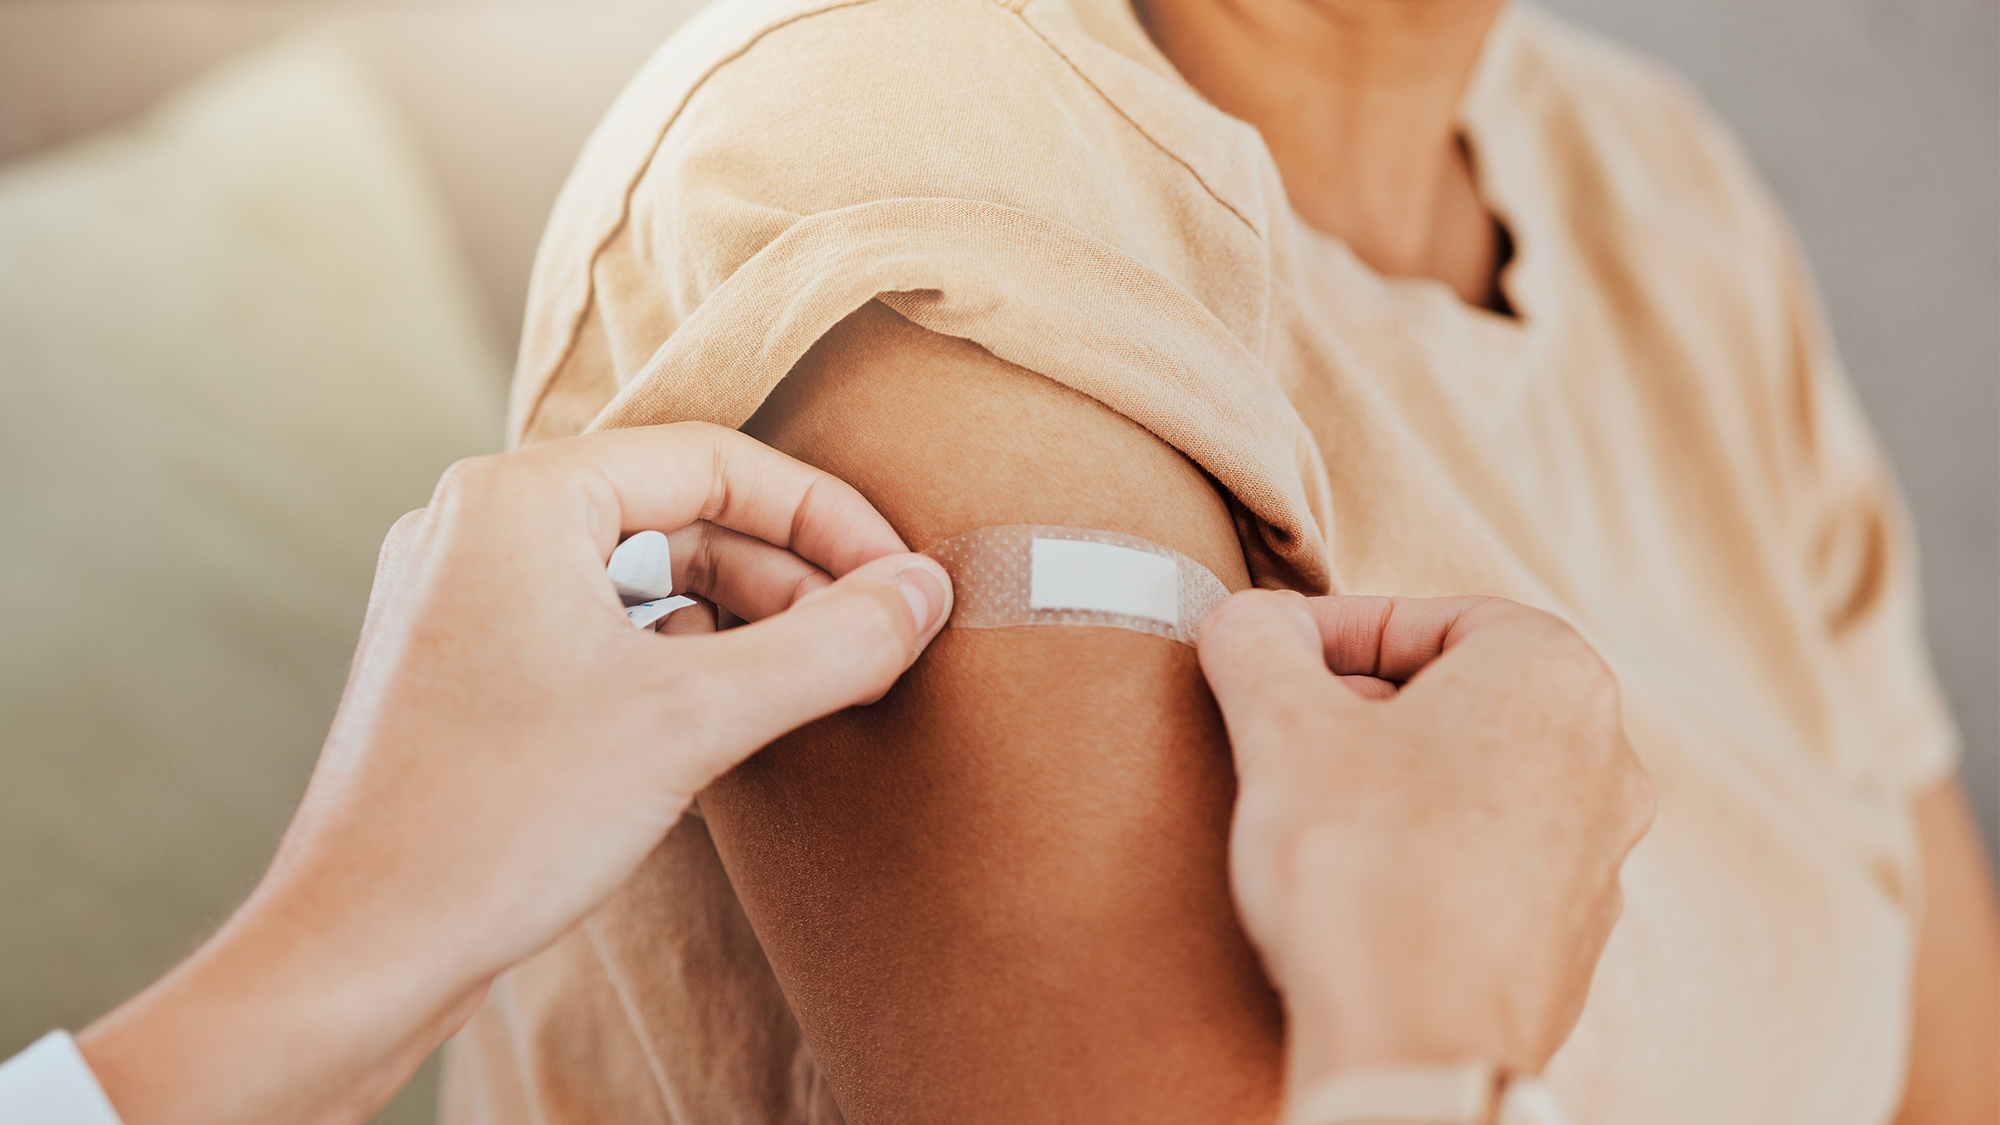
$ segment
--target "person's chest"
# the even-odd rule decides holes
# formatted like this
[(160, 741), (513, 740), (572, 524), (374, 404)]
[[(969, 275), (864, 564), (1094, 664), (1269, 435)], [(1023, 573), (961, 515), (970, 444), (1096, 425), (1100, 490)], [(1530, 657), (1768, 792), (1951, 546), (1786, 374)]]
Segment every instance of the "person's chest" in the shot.
[(1491, 593), (1546, 607), (1577, 624), (1620, 673), (1629, 735), (1662, 791), (1659, 824), (1627, 868), (1628, 909), (1577, 1037), (1554, 1069), (1584, 1121), (1872, 1121), (1898, 1081), (1907, 929), (1899, 903), (1897, 813), (1856, 790), (1844, 776), (1858, 748), (1805, 573), (1807, 548), (1774, 461), (1770, 388), (1787, 385), (1785, 325), (1755, 321), (1753, 294), (1690, 259), (1677, 284), (1650, 289), (1606, 273), (1584, 255), (1524, 264), (1517, 320), (1465, 308), (1440, 284), (1379, 279), (1336, 243), (1304, 234), (1274, 284), (1267, 362), (1314, 436), (1329, 477), (1328, 546), (1336, 592), (1417, 595)]

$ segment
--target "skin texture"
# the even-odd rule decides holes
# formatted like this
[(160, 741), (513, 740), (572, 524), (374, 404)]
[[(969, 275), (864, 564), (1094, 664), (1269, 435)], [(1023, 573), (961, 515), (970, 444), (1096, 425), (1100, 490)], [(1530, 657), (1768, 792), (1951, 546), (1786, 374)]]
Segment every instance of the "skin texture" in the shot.
[[(876, 706), (835, 716), (781, 741), (701, 795), (707, 827), (851, 1125), (913, 1121), (1254, 1122), (1276, 1115), (1281, 1077), (1281, 1013), (1231, 907), (1225, 862), (1234, 779), (1223, 729), (1190, 647), (1126, 631), (1043, 628), (944, 631), (925, 660)], [(1234, 589), (1248, 584), (1227, 508), (1202, 472), (1145, 430), (1080, 394), (869, 305), (841, 324), (804, 360), (746, 430), (855, 484), (915, 548), (988, 524), (1049, 523), (1112, 529), (1167, 544), (1205, 564)]]
[[(385, 545), (349, 684), (298, 813), (257, 891), (194, 957), (80, 1034), (77, 1042), (126, 1125), (364, 1122), (470, 1014), (495, 974), (547, 944), (626, 882), (704, 785), (779, 733), (882, 692), (915, 658), (947, 612), (949, 579), (934, 562), (906, 554), (894, 532), (852, 489), (728, 430), (692, 423), (571, 439), (454, 466), (426, 508), (399, 521)], [(723, 635), (666, 637), (633, 628), (603, 571), (621, 531), (673, 531), (676, 587), (711, 598), (758, 623)]]
[(1897, 1125), (1987, 1125), (2000, 1120), (2000, 994), (2000, 911), (1976, 824), (1960, 783), (1953, 779), (1918, 801), (1916, 817), (1925, 870), (1924, 914), (1919, 923), (1912, 1054), (1906, 1094)]

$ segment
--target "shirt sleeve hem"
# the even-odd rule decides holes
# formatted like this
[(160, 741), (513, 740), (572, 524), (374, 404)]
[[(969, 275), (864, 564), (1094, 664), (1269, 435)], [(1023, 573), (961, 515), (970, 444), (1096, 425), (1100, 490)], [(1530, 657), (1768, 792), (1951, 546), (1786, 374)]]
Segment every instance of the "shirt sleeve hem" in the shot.
[(1258, 583), (1325, 593), (1331, 582), (1324, 527), (1331, 514), (1324, 464), (1310, 432), (1251, 347), (1190, 293), (1118, 249), (1041, 215), (979, 200), (907, 198), (866, 203), (804, 217), (767, 245), (706, 297), (597, 417), (592, 430), (693, 419), (740, 427), (819, 338), (850, 313), (876, 298), (921, 327), (976, 342), (1000, 358), (1074, 388), (1148, 428), (1214, 476), (1256, 520), (1258, 541), (1243, 544)]

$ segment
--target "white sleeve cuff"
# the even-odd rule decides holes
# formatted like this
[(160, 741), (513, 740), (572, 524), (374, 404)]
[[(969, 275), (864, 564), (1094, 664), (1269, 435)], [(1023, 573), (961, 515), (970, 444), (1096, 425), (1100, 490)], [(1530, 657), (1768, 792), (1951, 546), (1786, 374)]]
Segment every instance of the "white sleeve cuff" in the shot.
[(69, 1033), (55, 1030), (0, 1066), (0, 1125), (124, 1125)]

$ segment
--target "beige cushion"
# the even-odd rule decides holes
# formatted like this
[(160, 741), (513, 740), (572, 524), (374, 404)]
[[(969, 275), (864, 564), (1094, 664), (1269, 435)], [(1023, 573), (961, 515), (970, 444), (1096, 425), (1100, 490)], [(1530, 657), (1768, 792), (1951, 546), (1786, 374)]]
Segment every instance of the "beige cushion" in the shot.
[(381, 80), (384, 90), (409, 123), (474, 265), (503, 346), (511, 351), (533, 254), (550, 208), (589, 130), (642, 62), (703, 0), (395, 0), (288, 0), (282, 3), (248, 3), (241, 0), (8, 0), (0, 5), (0, 161), (129, 119), (176, 85), (285, 29), (308, 24), (337, 29)]
[(337, 43), (289, 42), (216, 74), (133, 129), (0, 171), (0, 638), (0, 1056), (52, 1026), (79, 1026), (184, 954), (252, 886), (296, 800), (341, 687), (381, 537), (398, 514), (424, 503), (438, 474), (452, 459), (498, 446), (504, 361), (420, 162), (370, 78)]

